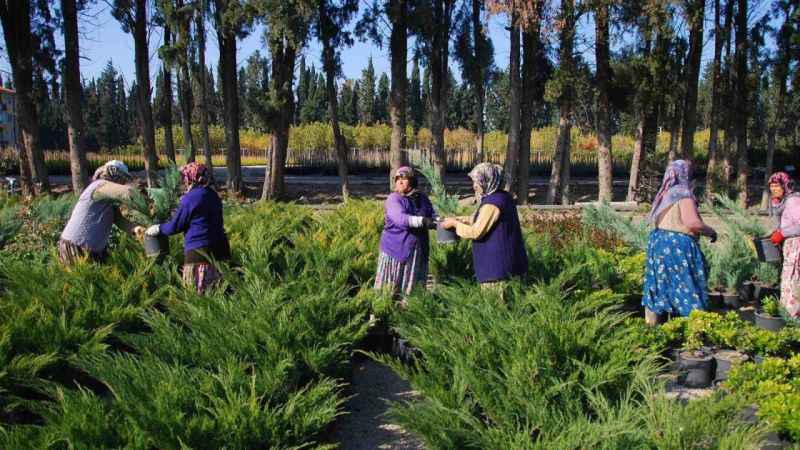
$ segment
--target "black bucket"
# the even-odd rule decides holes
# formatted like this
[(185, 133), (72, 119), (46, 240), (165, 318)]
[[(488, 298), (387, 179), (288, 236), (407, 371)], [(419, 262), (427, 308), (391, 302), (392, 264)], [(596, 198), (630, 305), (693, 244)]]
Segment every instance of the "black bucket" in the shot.
[(756, 251), (759, 260), (763, 262), (779, 262), (782, 258), (782, 249), (774, 245), (769, 237), (764, 238), (754, 238), (753, 241)]
[(710, 386), (714, 372), (714, 358), (710, 355), (701, 352), (689, 351), (679, 353), (678, 368), (679, 373), (683, 379), (683, 385), (689, 388), (704, 388)]
[(732, 367), (736, 365), (740, 364), (749, 360), (747, 355), (734, 350), (721, 350), (714, 354), (714, 357), (716, 365), (716, 369), (714, 381), (719, 382), (726, 380)]
[(169, 253), (169, 238), (165, 235), (160, 234), (157, 236), (153, 236), (145, 235), (143, 239), (143, 244), (146, 256), (154, 258), (162, 257)]
[(725, 306), (731, 308), (736, 309), (742, 306), (742, 302), (740, 300), (740, 295), (736, 292), (722, 292), (722, 301)]
[(438, 223), (436, 230), (437, 242), (442, 243), (452, 243), (457, 241), (458, 237), (455, 231), (451, 229), (446, 229), (441, 226), (441, 223)]
[(783, 328), (786, 325), (784, 319), (780, 317), (772, 316), (757, 312), (755, 314), (755, 325), (759, 328), (767, 330), (776, 332)]

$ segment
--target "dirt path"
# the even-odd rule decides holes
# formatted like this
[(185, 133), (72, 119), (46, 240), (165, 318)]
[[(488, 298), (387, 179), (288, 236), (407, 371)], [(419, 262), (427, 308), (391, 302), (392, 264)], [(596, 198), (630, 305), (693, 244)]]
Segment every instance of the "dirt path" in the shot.
[(356, 364), (353, 369), (352, 383), (350, 388), (353, 396), (345, 405), (346, 415), (341, 416), (334, 426), (333, 440), (340, 443), (342, 450), (370, 450), (374, 449), (391, 450), (413, 450), (424, 449), (422, 442), (386, 417), (388, 402), (409, 400), (415, 395), (408, 383), (393, 372), (390, 368), (367, 359)]

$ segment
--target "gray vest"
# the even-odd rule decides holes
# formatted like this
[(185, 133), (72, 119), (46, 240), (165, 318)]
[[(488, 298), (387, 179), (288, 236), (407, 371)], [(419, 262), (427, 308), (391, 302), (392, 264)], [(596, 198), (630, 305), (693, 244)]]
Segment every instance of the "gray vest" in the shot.
[(92, 200), (93, 192), (105, 183), (105, 180), (98, 180), (91, 183), (81, 194), (78, 201), (73, 209), (69, 220), (60, 238), (93, 252), (102, 252), (107, 246), (115, 214), (115, 206), (113, 201), (108, 199), (98, 200)]

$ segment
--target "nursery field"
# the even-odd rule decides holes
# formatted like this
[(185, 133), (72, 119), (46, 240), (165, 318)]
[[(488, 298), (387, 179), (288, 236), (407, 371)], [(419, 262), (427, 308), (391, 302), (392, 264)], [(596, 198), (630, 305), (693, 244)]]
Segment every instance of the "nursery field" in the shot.
[[(0, 449), (142, 448), (175, 449), (335, 448), (346, 443), (336, 441), (337, 417), (345, 414), (354, 357), (366, 354), (406, 379), (417, 395), (391, 404), (390, 416), (430, 449), (721, 448), (756, 448), (767, 436), (800, 443), (800, 384), (793, 380), (800, 372), (800, 330), (791, 323), (777, 332), (758, 329), (734, 309), (729, 312), (701, 312), (654, 329), (645, 327), (639, 307), (647, 230), (602, 207), (580, 214), (524, 214), (523, 223), (531, 270), (528, 280), (509, 286), (502, 297), (474, 285), (469, 244), (431, 245), (432, 291), (414, 293), (403, 310), (371, 289), (383, 217), (380, 202), (355, 200), (325, 213), (288, 203), (226, 203), (226, 225), (234, 255), (221, 286), (201, 297), (180, 286), (181, 238), (172, 238), (170, 255), (161, 263), (145, 258), (139, 242), (117, 231), (113, 234), (109, 261), (105, 265), (83, 264), (66, 271), (57, 262), (55, 244), (74, 200), (67, 196), (21, 204), (16, 198), (0, 198)], [(711, 267), (709, 278), (712, 289), (729, 290), (756, 283), (765, 290), (778, 279), (775, 267), (759, 264), (741, 236), (752, 224), (745, 215), (721, 215), (730, 228), (718, 243), (703, 245)], [(686, 403), (670, 399), (663, 375), (671, 373), (673, 349), (698, 350), (734, 349), (759, 361), (736, 365), (710, 396)], [(410, 358), (364, 348), (373, 312), (415, 348)]]

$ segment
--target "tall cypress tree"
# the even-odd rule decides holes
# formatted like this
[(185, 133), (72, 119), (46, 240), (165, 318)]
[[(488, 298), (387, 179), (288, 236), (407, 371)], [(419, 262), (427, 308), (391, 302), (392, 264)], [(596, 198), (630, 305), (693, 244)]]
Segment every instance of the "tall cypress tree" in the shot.
[(384, 123), (388, 123), (388, 99), (390, 94), (389, 89), (389, 79), (386, 73), (382, 73), (378, 83), (377, 93), (375, 99), (374, 113), (376, 122)]
[(419, 58), (415, 55), (413, 59), (413, 66), (409, 84), (409, 89), (408, 93), (409, 97), (407, 102), (408, 108), (408, 112), (407, 117), (415, 132), (422, 126), (424, 118), (424, 107), (421, 96), (421, 83), (419, 65)]
[(374, 67), (371, 55), (369, 58), (367, 67), (362, 72), (362, 77), (360, 82), (361, 86), (359, 98), (360, 122), (369, 125), (375, 122), (375, 106), (376, 84)]

